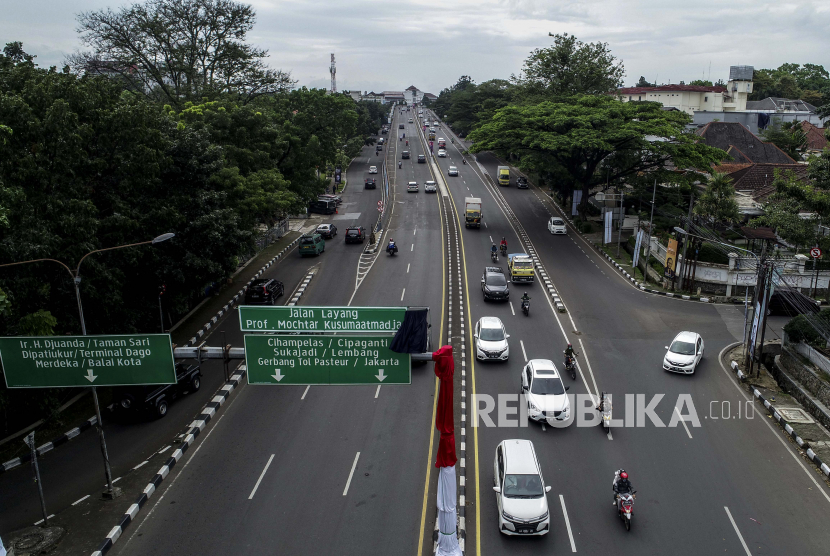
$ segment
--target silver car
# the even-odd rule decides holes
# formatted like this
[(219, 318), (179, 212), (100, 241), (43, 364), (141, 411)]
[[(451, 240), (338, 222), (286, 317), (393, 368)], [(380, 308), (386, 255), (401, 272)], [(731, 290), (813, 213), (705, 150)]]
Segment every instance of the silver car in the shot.
[(666, 346), (667, 352), (664, 358), (663, 365), (663, 369), (667, 371), (676, 372), (687, 374), (693, 374), (696, 368), (703, 356), (704, 350), (704, 344), (700, 335), (694, 332), (685, 331), (678, 334), (673, 341), (670, 346)]
[(448, 172), (448, 176), (458, 176), (458, 170), (456, 166), (450, 166), (448, 169), (447, 174)]
[(474, 333), (476, 358), (480, 360), (507, 361), (509, 356), (509, 346), (507, 340), (510, 336), (506, 332), (502, 321), (496, 317), (482, 317), (476, 324)]
[(548, 223), (548, 229), (551, 234), (567, 234), (567, 228), (565, 223), (563, 219), (555, 216), (551, 217)]
[(530, 440), (510, 439), (502, 442), (497, 446), (494, 464), (494, 491), (496, 491), (499, 528), (500, 532), (507, 535), (546, 535), (550, 528), (550, 519), (547, 496), (552, 487), (545, 485), (533, 444)]
[(424, 187), (425, 192), (430, 193), (428, 192), (433, 192), (433, 193), (437, 192), (437, 185), (435, 181), (429, 180), (425, 182)]

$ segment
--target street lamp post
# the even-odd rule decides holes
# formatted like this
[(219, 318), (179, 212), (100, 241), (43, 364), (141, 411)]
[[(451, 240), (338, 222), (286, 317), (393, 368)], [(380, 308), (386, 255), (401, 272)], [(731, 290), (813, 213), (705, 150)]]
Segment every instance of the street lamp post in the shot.
[[(77, 301), (82, 334), (87, 335), (79, 286), (81, 279), (79, 274), (80, 266), (88, 256), (97, 253), (119, 249), (163, 242), (174, 237), (175, 233), (165, 233), (149, 241), (130, 244), (107, 248), (90, 251), (80, 259), (74, 271), (62, 262), (55, 259), (45, 258), (0, 265), (0, 267), (6, 267), (45, 261), (54, 262), (60, 265), (69, 272), (72, 278)], [(107, 489), (103, 494), (104, 498), (112, 499), (120, 496), (120, 489), (113, 486), (111, 469), (104, 435), (99, 402), (96, 387), (91, 386), (96, 416), (96, 424), (102, 453), (104, 461)]]

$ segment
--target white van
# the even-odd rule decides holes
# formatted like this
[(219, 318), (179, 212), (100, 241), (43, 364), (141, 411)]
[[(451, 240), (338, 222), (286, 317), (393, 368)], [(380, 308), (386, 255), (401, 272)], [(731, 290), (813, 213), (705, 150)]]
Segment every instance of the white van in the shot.
[(546, 494), (552, 489), (545, 485), (532, 441), (510, 438), (502, 442), (497, 446), (494, 464), (494, 489), (497, 497), (498, 515), (500, 532), (507, 535), (546, 535), (550, 529), (550, 517)]

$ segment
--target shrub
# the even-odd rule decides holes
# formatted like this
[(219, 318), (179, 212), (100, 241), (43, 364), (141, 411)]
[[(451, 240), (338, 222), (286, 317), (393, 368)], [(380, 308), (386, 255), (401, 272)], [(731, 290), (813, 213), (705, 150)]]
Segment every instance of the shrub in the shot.
[[(794, 342), (803, 342), (814, 346), (823, 348), (826, 343), (826, 341), (816, 330), (810, 322), (806, 319), (804, 315), (798, 315), (792, 319), (784, 326), (784, 330), (787, 334), (790, 340)], [(814, 316), (825, 324), (830, 324), (830, 309), (824, 309)]]

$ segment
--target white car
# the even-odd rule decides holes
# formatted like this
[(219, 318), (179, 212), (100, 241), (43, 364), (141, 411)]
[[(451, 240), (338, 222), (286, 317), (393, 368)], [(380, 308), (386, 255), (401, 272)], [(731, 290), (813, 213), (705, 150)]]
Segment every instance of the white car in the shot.
[(419, 191), (419, 187), (418, 183), (414, 181), (409, 181), (407, 187), (407, 191), (410, 192), (417, 192)]
[(483, 317), (476, 323), (474, 335), (476, 358), (479, 360), (484, 360), (507, 361), (509, 356), (509, 346), (507, 340), (510, 336), (506, 332), (502, 321), (496, 317)]
[(376, 166), (370, 166), (369, 169), (368, 173), (371, 174), (377, 174), (378, 172), (378, 170)]
[(553, 361), (544, 359), (531, 359), (524, 367), (521, 372), (521, 389), (526, 401), (528, 417), (534, 420), (542, 422), (547, 421), (553, 425), (557, 421), (568, 421), (571, 416), (570, 402), (566, 392), (570, 387), (565, 387)]
[(447, 153), (445, 149), (439, 149), (437, 155), (439, 157), (446, 157), (447, 155)]
[(567, 227), (563, 219), (559, 217), (554, 216), (549, 219), (548, 225), (548, 229), (551, 234), (567, 234)]
[(413, 123), (413, 118), (409, 118), (408, 121), (408, 123)]
[(425, 182), (424, 189), (426, 193), (433, 192), (433, 193), (437, 192), (437, 185), (435, 181), (429, 180)]
[(448, 176), (458, 176), (458, 170), (456, 166), (450, 166), (448, 169)]
[(532, 441), (508, 438), (497, 446), (494, 464), (494, 489), (497, 497), (497, 507), (500, 532), (507, 535), (546, 535), (550, 528), (550, 517), (546, 494), (551, 490), (551, 486), (545, 486), (541, 470)]
[(663, 370), (688, 374), (694, 373), (696, 368), (703, 356), (704, 350), (704, 344), (700, 335), (694, 332), (685, 331), (679, 333), (674, 339), (670, 346), (666, 346), (667, 352), (663, 362)]

